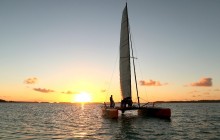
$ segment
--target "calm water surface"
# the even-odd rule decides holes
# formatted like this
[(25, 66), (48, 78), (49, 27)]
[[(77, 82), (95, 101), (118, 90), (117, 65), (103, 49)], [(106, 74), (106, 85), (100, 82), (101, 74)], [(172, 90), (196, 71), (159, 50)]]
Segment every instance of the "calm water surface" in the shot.
[(137, 116), (137, 111), (126, 112), (125, 115), (119, 114), (119, 119), (115, 120), (107, 119), (101, 117), (101, 109), (100, 111), (101, 104), (54, 104), (22, 103), (0, 103), (0, 139), (4, 140), (13, 139), (70, 139), (68, 140), (75, 139), (129, 139), (183, 139), (220, 139), (220, 103), (184, 103), (160, 104), (160, 106), (172, 108), (172, 116), (170, 121), (161, 119), (142, 117)]

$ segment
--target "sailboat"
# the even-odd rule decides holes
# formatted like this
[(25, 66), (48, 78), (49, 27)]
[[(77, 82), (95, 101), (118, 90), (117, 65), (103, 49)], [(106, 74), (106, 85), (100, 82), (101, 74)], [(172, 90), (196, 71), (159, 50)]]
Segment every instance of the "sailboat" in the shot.
[[(108, 106), (105, 103), (102, 109), (102, 114), (104, 117), (113, 118), (118, 118), (119, 110), (123, 113), (128, 110), (136, 110), (138, 111), (138, 115), (141, 115), (155, 117), (161, 118), (170, 119), (171, 115), (171, 109), (167, 108), (163, 108), (152, 106), (147, 106), (147, 103), (141, 106), (139, 99), (138, 89), (137, 82), (134, 58), (132, 45), (129, 26), (128, 12), (127, 3), (123, 11), (122, 16), (121, 24), (120, 45), (120, 58), (119, 62), (120, 76), (120, 82), (121, 92), (122, 98), (120, 107)], [(131, 60), (132, 60), (134, 72), (134, 77), (136, 85), (136, 88), (138, 103), (137, 105), (133, 105), (131, 89)]]

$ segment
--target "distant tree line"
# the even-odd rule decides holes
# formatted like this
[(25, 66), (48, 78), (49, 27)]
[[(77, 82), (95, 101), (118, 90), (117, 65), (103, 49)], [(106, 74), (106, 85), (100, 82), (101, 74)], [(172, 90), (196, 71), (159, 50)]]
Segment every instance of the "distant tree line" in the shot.
[(0, 102), (8, 102), (2, 99), (0, 99)]
[(191, 101), (157, 101), (154, 103), (220, 103), (220, 100), (193, 100)]

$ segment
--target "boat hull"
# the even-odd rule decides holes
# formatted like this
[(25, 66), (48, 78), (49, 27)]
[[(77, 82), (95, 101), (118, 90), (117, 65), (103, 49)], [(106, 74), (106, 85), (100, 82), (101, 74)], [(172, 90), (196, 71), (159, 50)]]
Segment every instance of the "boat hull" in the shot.
[(171, 109), (167, 108), (153, 107), (136, 107), (122, 108), (118, 107), (114, 108), (106, 107), (102, 107), (102, 116), (106, 118), (116, 119), (118, 118), (118, 114), (120, 114), (117, 112), (121, 111), (123, 113), (128, 110), (136, 110), (138, 111), (138, 115), (140, 116), (144, 116), (153, 117), (164, 119), (170, 119), (171, 115)]
[(151, 107), (142, 107), (138, 109), (138, 115), (145, 116), (154, 117), (166, 119), (170, 119), (171, 115), (171, 109), (167, 108)]
[(102, 107), (102, 116), (106, 118), (117, 119), (118, 117), (118, 109), (112, 108)]

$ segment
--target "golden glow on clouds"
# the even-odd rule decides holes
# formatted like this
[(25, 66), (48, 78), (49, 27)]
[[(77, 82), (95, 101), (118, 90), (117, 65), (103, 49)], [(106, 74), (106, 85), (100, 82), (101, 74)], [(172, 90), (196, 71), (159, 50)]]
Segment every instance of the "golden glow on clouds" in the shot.
[(193, 86), (197, 86), (210, 87), (212, 86), (212, 78), (202, 78), (197, 82), (192, 83), (189, 85)]

